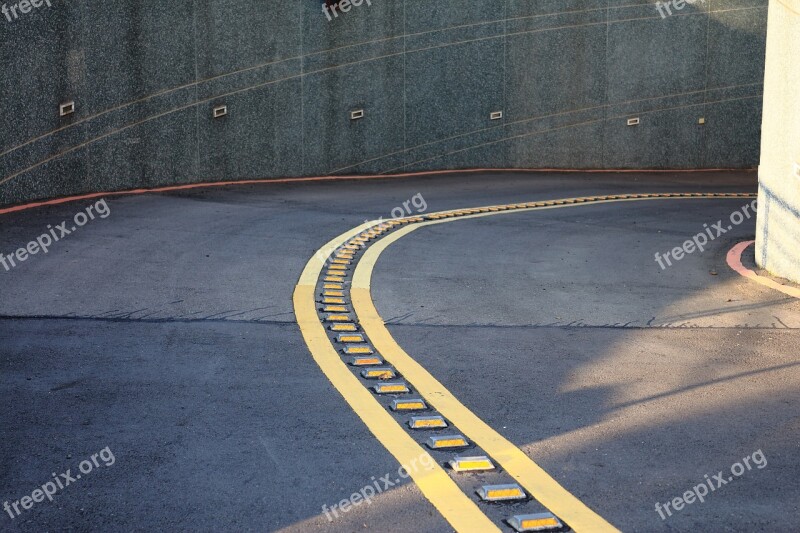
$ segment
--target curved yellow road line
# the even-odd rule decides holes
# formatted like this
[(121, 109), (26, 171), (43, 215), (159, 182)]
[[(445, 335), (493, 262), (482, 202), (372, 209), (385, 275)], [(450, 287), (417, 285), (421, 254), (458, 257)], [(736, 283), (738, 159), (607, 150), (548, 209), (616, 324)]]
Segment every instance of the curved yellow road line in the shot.
[[(399, 228), (369, 247), (356, 265), (350, 291), (352, 303), (362, 328), (383, 358), (394, 366), (420, 394), (427, 401), (497, 462), (542, 504), (578, 532), (617, 532), (615, 528), (565, 489), (522, 451), (477, 417), (395, 342), (375, 308), (370, 292), (370, 280), (376, 262), (383, 251), (394, 242), (420, 227), (459, 220), (542, 209), (552, 209), (602, 203), (653, 200), (753, 197), (745, 194), (722, 196), (718, 194), (695, 193), (684, 195), (622, 195), (537, 202), (530, 207), (487, 206), (493, 211), (472, 214), (474, 210), (444, 212), (431, 214), (435, 219), (416, 223)], [(303, 272), (294, 294), (295, 314), (302, 333), (316, 362), (348, 403), (378, 439), (402, 464), (407, 465), (427, 452), (404, 430), (353, 374), (335, 351), (316, 312), (315, 289), (328, 255), (340, 245), (378, 222), (373, 220), (332, 240), (310, 260)], [(410, 471), (411, 476), (424, 494), (451, 525), (458, 531), (500, 531), (459, 488), (439, 465), (430, 460), (433, 467), (424, 471)]]
[(342, 235), (331, 241), (307, 263), (293, 296), (296, 319), (314, 359), (328, 378), (383, 446), (404, 466), (431, 465), (427, 468), (421, 466), (406, 469), (421, 491), (457, 532), (500, 532), (500, 530), (456, 484), (435, 460), (420, 461), (420, 457), (428, 454), (394, 419), (387, 411), (359, 381), (345, 364), (332, 345), (316, 312), (315, 299), (316, 282), (324, 266), (324, 258), (341, 243), (373, 224), (368, 223)]
[(369, 247), (358, 263), (354, 272), (351, 293), (353, 306), (362, 327), (378, 352), (401, 373), (408, 382), (443, 416), (451, 421), (462, 433), (494, 459), (521, 485), (546, 508), (567, 523), (575, 532), (617, 532), (618, 530), (570, 493), (521, 450), (489, 426), (459, 401), (452, 393), (400, 347), (386, 328), (373, 303), (370, 291), (370, 282), (375, 263), (386, 248), (411, 232), (424, 226), (478, 217), (530, 210), (519, 209), (512, 211), (504, 211), (425, 222), (403, 227)]

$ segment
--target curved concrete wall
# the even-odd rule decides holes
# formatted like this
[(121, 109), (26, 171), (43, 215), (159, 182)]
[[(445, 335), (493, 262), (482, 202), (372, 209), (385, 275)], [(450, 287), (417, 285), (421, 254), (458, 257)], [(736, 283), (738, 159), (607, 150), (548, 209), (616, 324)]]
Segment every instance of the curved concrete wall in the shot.
[[(0, 53), (3, 69), (0, 94), (0, 204), (86, 192), (204, 181), (331, 174), (377, 173), (465, 167), (672, 168), (755, 166), (758, 154), (767, 0), (695, 0), (663, 19), (650, 0), (370, 0), (329, 22), (321, 8), (324, 0), (50, 0), (36, 0), (41, 6), (0, 18)], [(75, 101), (76, 113), (59, 118), (59, 103)], [(226, 104), (228, 116), (212, 119), (212, 107)], [(350, 111), (364, 108), (365, 118), (351, 122)], [(631, 117), (640, 117), (640, 126), (626, 126)], [(489, 120), (494, 111), (503, 111), (503, 119)]]
[(765, 97), (761, 161), (759, 171), (758, 217), (756, 247), (756, 261), (759, 266), (787, 279), (800, 283), (800, 0), (772, 0), (770, 6), (765, 85)]

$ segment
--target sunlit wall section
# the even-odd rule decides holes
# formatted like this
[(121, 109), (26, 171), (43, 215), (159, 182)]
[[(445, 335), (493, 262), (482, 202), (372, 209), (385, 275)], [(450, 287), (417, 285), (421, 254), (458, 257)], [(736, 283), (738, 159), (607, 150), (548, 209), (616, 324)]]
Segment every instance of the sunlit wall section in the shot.
[(771, 0), (769, 10), (769, 16), (762, 135), (762, 147), (759, 174), (759, 209), (756, 246), (756, 262), (762, 267), (780, 276), (800, 282), (800, 0)]

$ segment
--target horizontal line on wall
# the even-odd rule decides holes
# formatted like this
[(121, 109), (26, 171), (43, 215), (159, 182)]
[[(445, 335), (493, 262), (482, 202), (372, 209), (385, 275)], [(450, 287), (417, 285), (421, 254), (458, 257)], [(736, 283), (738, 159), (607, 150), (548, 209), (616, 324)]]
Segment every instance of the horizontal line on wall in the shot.
[[(0, 185), (76, 150), (83, 148), (108, 137), (158, 118), (221, 98), (273, 84), (299, 78), (297, 75), (252, 86), (225, 94), (208, 98), (148, 117), (91, 139), (50, 156), (26, 168), (0, 179)], [(330, 173), (336, 173), (393, 155), (404, 153), (434, 144), (502, 127), (596, 109), (600, 109), (630, 103), (649, 101), (684, 95), (709, 92), (705, 90), (657, 97), (627, 102), (617, 102), (609, 104), (523, 119), (439, 140), (426, 143), (364, 161), (335, 170)], [(538, 134), (537, 131), (517, 136), (513, 136), (488, 143), (481, 144), (406, 164), (386, 171), (392, 172), (410, 165), (427, 162), (450, 155), (515, 138)], [(642, 114), (677, 109), (700, 105), (756, 98), (760, 98), (761, 94), (754, 96), (708, 102), (638, 112)], [(760, 83), (712, 89), (716, 90), (761, 85)], [(583, 123), (578, 123), (570, 126), (579, 126), (609, 119), (599, 119)], [(610, 118), (620, 118), (625, 115)], [(562, 129), (569, 126), (555, 128)]]
[[(599, 123), (620, 119), (627, 117), (630, 114), (624, 114), (611, 117), (606, 117), (593, 120), (569, 124), (552, 128), (511, 136), (489, 142), (476, 145), (443, 154), (439, 154), (435, 156), (417, 161), (405, 163), (402, 167), (396, 167), (385, 172), (394, 172), (402, 168), (431, 161), (471, 150), (504, 142), (510, 140), (532, 136), (570, 128)], [(674, 110), (720, 103), (761, 98), (762, 95), (753, 96), (698, 103), (652, 110), (638, 113), (643, 115), (666, 111)]]
[[(471, 27), (483, 26), (503, 22), (545, 17), (554, 17), (560, 15), (585, 13), (610, 9), (620, 9), (628, 7), (641, 7), (641, 5), (631, 5), (585, 9), (587, 10), (567, 11), (486, 21), (478, 23), (455, 26), (422, 32), (395, 36), (350, 44), (330, 49), (276, 60), (214, 76), (157, 92), (104, 110), (61, 127), (41, 134), (8, 149), (0, 153), (0, 158), (35, 142), (43, 140), (53, 135), (118, 110), (184, 89), (195, 87), (225, 78), (248, 72), (269, 66), (296, 60), (303, 61), (308, 58), (349, 48), (385, 42), (401, 38), (406, 39), (415, 36)], [(364, 62), (398, 55), (492, 39), (573, 28), (659, 18), (655, 17), (636, 18), (545, 28), (540, 28), (512, 33), (505, 32), (495, 36), (449, 43), (357, 61), (339, 64), (308, 72), (301, 72), (299, 76), (308, 75)], [(711, 13), (766, 9), (766, 5), (749, 7), (725, 9), (687, 14), (678, 14), (674, 16), (705, 15)], [(218, 99), (233, 93), (228, 93), (213, 97)], [(242, 88), (241, 91), (262, 85)], [(195, 103), (202, 103), (209, 100), (203, 100)], [(178, 107), (176, 111), (184, 109)], [(790, 8), (781, 2), (784, 7)]]

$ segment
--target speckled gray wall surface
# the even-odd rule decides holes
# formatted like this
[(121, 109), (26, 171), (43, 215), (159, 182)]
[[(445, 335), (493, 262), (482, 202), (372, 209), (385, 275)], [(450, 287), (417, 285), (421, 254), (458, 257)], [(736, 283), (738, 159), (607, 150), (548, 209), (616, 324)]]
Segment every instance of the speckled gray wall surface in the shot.
[[(89, 192), (210, 181), (486, 167), (529, 168), (655, 168), (752, 167), (758, 163), (767, 11), (766, 0), (697, 0), (663, 19), (650, 0), (371, 0), (328, 21), (320, 0), (56, 0), (28, 12), (0, 18), (0, 204)], [(59, 104), (75, 101), (75, 113), (60, 118)], [(228, 115), (212, 119), (212, 108), (226, 104)], [(364, 109), (363, 119), (351, 121), (350, 111)], [(639, 117), (639, 126), (627, 126), (627, 118)], [(489, 114), (500, 111), (503, 117), (492, 121)]]

